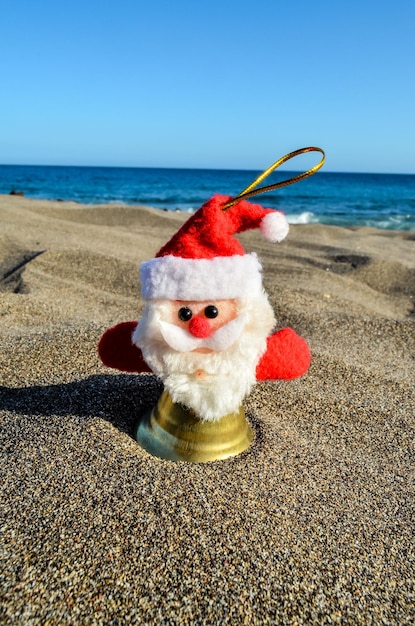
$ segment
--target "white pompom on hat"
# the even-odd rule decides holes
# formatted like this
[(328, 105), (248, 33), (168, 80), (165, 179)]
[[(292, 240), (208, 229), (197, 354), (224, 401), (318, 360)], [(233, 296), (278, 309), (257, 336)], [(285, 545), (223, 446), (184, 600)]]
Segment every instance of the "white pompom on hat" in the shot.
[(287, 220), (281, 212), (244, 201), (240, 201), (227, 210), (223, 210), (224, 205), (231, 199), (227, 196), (215, 195), (198, 210), (160, 250), (154, 259), (143, 263), (140, 268), (140, 274), (143, 299), (193, 300), (230, 299), (258, 293), (262, 291), (261, 267), (255, 253), (247, 254), (241, 244), (233, 235), (248, 230), (258, 228), (266, 239), (272, 242), (280, 242), (287, 236), (289, 228)]

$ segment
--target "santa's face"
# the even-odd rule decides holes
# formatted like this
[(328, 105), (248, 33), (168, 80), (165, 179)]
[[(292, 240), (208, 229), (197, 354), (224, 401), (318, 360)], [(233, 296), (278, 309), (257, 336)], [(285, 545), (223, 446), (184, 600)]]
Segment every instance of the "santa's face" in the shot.
[(144, 358), (153, 371), (162, 379), (173, 400), (191, 408), (201, 420), (213, 421), (238, 410), (243, 399), (249, 392), (256, 379), (255, 374), (256, 366), (266, 347), (266, 338), (274, 324), (274, 316), (265, 294), (253, 297), (225, 300), (195, 301), (182, 301), (154, 300), (148, 302), (141, 320), (133, 336), (134, 343), (141, 348)]
[(237, 304), (235, 299), (228, 300), (186, 301), (177, 300), (170, 303), (170, 322), (183, 328), (196, 337), (207, 337), (214, 333), (225, 324), (237, 317)]
[(228, 348), (237, 341), (243, 329), (246, 316), (238, 316), (236, 299), (228, 300), (202, 301), (171, 301), (169, 307), (164, 307), (164, 315), (159, 324), (161, 333), (165, 341), (171, 348), (181, 352), (193, 352), (208, 353), (214, 351), (222, 351)]

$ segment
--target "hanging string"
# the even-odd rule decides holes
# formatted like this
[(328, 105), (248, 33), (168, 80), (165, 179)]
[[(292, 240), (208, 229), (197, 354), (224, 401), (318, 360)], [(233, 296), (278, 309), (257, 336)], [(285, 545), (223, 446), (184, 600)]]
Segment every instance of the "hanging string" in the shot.
[[(293, 184), (310, 176), (317, 172), (323, 165), (325, 161), (325, 153), (321, 148), (311, 146), (296, 150), (285, 155), (275, 162), (261, 174), (247, 187), (237, 196), (233, 198), (223, 205), (222, 210), (225, 211), (229, 209), (240, 201), (256, 195), (264, 193)], [(276, 183), (254, 189), (260, 184), (275, 170), (284, 163), (297, 156), (308, 152), (318, 152), (322, 154), (320, 162), (306, 171), (290, 178)]]

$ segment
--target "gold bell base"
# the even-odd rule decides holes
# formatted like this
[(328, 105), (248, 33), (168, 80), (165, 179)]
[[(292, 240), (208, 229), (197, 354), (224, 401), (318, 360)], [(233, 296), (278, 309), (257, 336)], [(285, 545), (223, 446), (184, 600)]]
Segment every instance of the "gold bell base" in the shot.
[(152, 455), (165, 459), (174, 461), (205, 462), (219, 460), (238, 455), (249, 447), (253, 439), (253, 432), (245, 417), (244, 411), (242, 407), (235, 413), (227, 415), (214, 422), (203, 422), (198, 419), (193, 411), (179, 404), (174, 403), (168, 392), (164, 391), (156, 406), (141, 419), (136, 432), (136, 438), (140, 445)]

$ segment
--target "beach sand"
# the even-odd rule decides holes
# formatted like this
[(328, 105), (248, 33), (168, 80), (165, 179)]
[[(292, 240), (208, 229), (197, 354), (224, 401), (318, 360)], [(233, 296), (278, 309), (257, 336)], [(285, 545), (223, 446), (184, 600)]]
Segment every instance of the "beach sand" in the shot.
[(138, 265), (155, 254), (187, 216), (139, 207), (114, 206), (86, 207), (72, 203), (40, 201), (0, 195), (0, 367), (2, 553), (2, 624), (221, 624), (413, 624), (415, 620), (414, 473), (415, 233), (309, 225), (293, 225), (287, 239), (279, 245), (267, 243), (256, 230), (240, 237), (248, 251), (256, 251), (264, 265), (264, 282), (280, 327), (289, 325), (308, 340), (314, 358), (308, 374), (296, 381), (259, 383), (244, 405), (256, 433), (251, 449), (234, 459), (206, 464), (175, 463), (154, 458), (141, 449), (131, 436), (137, 417), (156, 402), (162, 388), (152, 375), (128, 375), (109, 370), (99, 363), (96, 347), (103, 330), (117, 322), (138, 318), (143, 308), (138, 281)]

